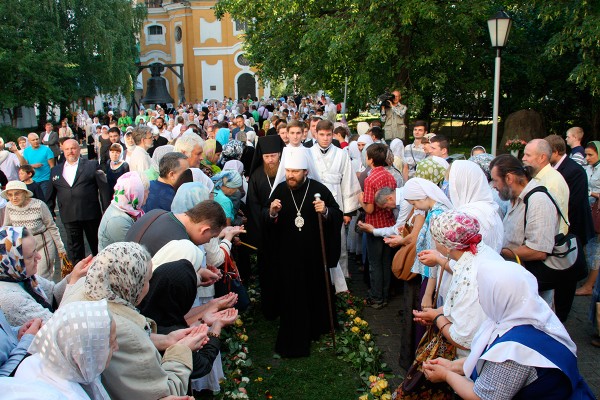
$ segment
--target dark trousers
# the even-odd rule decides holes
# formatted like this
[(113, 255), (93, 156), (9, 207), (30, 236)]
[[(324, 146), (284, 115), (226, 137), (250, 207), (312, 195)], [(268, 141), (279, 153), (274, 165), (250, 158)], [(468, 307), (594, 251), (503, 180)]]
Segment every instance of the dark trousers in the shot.
[(44, 200), (48, 207), (53, 217), (55, 216), (54, 208), (56, 203), (55, 200), (56, 196), (56, 192), (54, 191), (53, 186), (50, 180), (40, 181), (39, 185), (44, 194)]
[(391, 247), (384, 243), (383, 238), (374, 236), (371, 234), (367, 234), (367, 247), (371, 287), (370, 292), (370, 296), (374, 301), (379, 303), (388, 301), (391, 278), (391, 264), (393, 256)]
[(566, 270), (555, 270), (548, 267), (541, 261), (528, 261), (523, 263), (527, 270), (533, 274), (536, 278), (538, 283), (538, 291), (554, 290), (554, 302), (555, 312), (557, 316), (562, 322), (566, 321), (572, 306), (578, 280), (585, 276), (586, 262), (584, 252), (580, 251), (575, 265)]
[(64, 223), (67, 239), (67, 252), (70, 259), (74, 265), (85, 257), (85, 245), (83, 236), (84, 232), (92, 253), (93, 255), (97, 255), (98, 251), (98, 230), (100, 222), (100, 219), (95, 219), (93, 220), (79, 221)]

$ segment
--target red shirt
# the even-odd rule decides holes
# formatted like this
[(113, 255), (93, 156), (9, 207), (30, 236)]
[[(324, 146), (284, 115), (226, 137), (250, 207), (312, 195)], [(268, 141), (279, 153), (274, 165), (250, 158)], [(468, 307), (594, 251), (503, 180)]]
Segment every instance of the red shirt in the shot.
[(375, 204), (375, 196), (376, 192), (384, 187), (388, 187), (392, 189), (396, 189), (396, 181), (393, 176), (382, 167), (377, 167), (372, 169), (368, 177), (365, 179), (364, 188), (363, 203), (376, 205), (373, 214), (366, 214), (365, 223), (373, 225), (374, 228), (382, 228), (392, 226), (396, 223), (392, 210), (386, 210), (379, 207)]

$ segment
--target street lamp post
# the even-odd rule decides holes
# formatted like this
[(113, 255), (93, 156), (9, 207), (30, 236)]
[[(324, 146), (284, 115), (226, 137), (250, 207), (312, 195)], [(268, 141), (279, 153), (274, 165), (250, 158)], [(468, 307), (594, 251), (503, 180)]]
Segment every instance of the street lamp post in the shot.
[(491, 152), (495, 157), (497, 150), (498, 122), (499, 96), (500, 86), (501, 49), (506, 46), (506, 45), (512, 23), (511, 19), (503, 10), (499, 11), (487, 21), (492, 45), (492, 47), (496, 48), (495, 69), (494, 90), (493, 117), (492, 140)]

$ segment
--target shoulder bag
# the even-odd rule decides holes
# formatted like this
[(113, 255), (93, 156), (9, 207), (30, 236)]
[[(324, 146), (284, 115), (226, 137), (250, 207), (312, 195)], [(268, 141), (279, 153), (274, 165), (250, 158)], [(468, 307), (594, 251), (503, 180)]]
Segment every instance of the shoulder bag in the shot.
[[(395, 390), (396, 400), (404, 399), (409, 400), (427, 399), (442, 400), (452, 400), (454, 397), (454, 390), (445, 382), (437, 383), (433, 383), (426, 379), (424, 375), (422, 366), (424, 362), (439, 358), (454, 360), (456, 356), (456, 347), (448, 341), (440, 330), (434, 325), (430, 325), (420, 342), (416, 351), (416, 357), (411, 366), (408, 370), (405, 378), (401, 385)], [(437, 300), (441, 284), (443, 273), (440, 273), (433, 303), (437, 305)], [(439, 272), (443, 272), (442, 268)]]
[[(412, 273), (411, 269), (414, 263), (416, 256), (416, 240), (409, 244), (403, 246), (395, 253), (392, 263), (392, 271), (394, 275), (397, 278), (401, 280), (408, 281), (416, 277), (419, 274)], [(407, 222), (401, 230), (401, 234), (404, 238), (412, 232), (412, 226)], [(412, 211), (407, 221), (411, 221), (412, 215)]]
[[(547, 267), (556, 270), (565, 270), (570, 268), (575, 265), (578, 257), (578, 252), (580, 251), (576, 235), (569, 233), (566, 235), (560, 233), (555, 236), (555, 243), (552, 251), (543, 262)], [(537, 186), (524, 196), (523, 200), (525, 204), (525, 208), (524, 227), (526, 227), (527, 221), (528, 201), (530, 196), (535, 193), (540, 192), (545, 193), (551, 200), (561, 218), (569, 225), (557, 204), (545, 186)]]

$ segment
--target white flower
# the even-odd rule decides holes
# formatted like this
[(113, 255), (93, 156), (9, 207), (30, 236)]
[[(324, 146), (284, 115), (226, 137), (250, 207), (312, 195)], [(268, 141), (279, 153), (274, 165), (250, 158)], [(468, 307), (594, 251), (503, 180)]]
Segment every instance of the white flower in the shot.
[(242, 377), (241, 381), (244, 383), (249, 383), (249, 378), (247, 377)]

